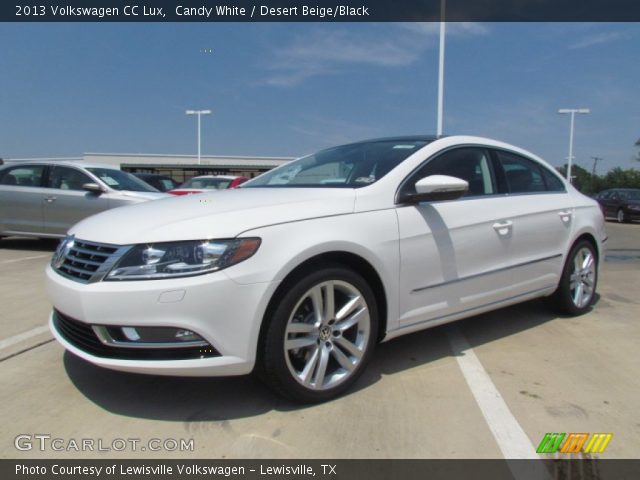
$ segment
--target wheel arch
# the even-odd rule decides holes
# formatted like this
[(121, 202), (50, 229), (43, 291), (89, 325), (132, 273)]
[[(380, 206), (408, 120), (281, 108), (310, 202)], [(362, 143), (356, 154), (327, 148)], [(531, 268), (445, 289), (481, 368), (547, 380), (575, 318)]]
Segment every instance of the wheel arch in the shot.
[(568, 251), (569, 253), (577, 243), (584, 240), (592, 244), (595, 250), (598, 262), (602, 257), (601, 246), (592, 232), (586, 231), (579, 234), (572, 242)]
[(320, 268), (329, 264), (335, 264), (342, 265), (355, 271), (365, 279), (373, 291), (379, 316), (378, 342), (382, 340), (386, 333), (388, 310), (388, 301), (386, 292), (380, 275), (370, 262), (361, 256), (352, 252), (335, 250), (315, 255), (301, 262), (285, 276), (271, 296), (265, 310), (258, 337), (257, 364), (259, 363), (266, 331), (268, 326), (267, 320), (273, 313), (283, 293), (300, 279), (308, 270)]

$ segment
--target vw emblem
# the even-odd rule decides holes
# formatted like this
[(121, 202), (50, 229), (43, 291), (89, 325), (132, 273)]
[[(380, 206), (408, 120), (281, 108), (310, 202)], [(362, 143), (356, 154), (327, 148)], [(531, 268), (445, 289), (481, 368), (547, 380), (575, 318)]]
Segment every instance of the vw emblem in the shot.
[(70, 235), (65, 238), (60, 244), (57, 249), (53, 257), (53, 266), (57, 269), (61, 267), (69, 250), (74, 246), (75, 239), (74, 235)]

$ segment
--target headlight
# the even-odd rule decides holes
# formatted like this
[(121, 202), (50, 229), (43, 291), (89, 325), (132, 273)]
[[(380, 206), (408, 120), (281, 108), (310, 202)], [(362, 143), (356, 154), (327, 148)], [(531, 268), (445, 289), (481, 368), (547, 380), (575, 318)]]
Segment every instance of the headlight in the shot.
[(629, 210), (633, 210), (637, 211), (640, 210), (640, 205), (632, 204), (627, 206)]
[(171, 278), (198, 275), (223, 269), (247, 259), (255, 253), (260, 245), (261, 240), (257, 238), (241, 238), (243, 239), (190, 241), (147, 244), (135, 245), (118, 261), (107, 275), (104, 280), (138, 280)]

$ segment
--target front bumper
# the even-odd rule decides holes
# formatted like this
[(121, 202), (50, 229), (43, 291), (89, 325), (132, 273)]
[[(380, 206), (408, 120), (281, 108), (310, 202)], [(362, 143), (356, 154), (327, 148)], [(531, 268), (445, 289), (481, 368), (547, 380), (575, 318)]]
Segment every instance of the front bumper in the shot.
[(112, 369), (140, 373), (185, 376), (217, 376), (248, 374), (254, 367), (260, 325), (269, 299), (277, 285), (273, 283), (238, 284), (227, 276), (224, 271), (199, 276), (166, 280), (81, 283), (60, 276), (49, 265), (46, 270), (47, 289), (55, 310), (77, 322), (93, 325), (173, 327), (191, 330), (199, 335), (211, 345), (218, 354), (186, 359), (133, 359), (111, 358), (108, 354), (96, 355), (72, 340), (56, 323), (55, 312), (50, 315), (49, 326), (54, 336), (67, 350), (94, 364)]

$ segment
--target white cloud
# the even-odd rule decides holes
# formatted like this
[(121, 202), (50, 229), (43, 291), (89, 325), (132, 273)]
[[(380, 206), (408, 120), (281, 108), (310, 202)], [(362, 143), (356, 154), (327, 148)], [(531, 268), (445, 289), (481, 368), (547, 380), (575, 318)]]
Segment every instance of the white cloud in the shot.
[[(299, 34), (286, 46), (273, 50), (270, 55), (268, 68), (270, 72), (262, 83), (273, 86), (286, 87), (295, 86), (314, 76), (333, 74), (355, 66), (371, 66), (385, 68), (408, 66), (418, 61), (425, 51), (434, 45), (439, 31), (439, 23), (398, 23), (379, 25), (365, 31), (348, 30), (343, 27), (330, 26), (313, 30), (303, 35)], [(466, 22), (447, 23), (447, 35), (458, 36), (468, 36), (485, 34), (489, 31), (484, 25)]]
[(570, 49), (580, 49), (585, 48), (618, 40), (626, 38), (628, 36), (622, 32), (603, 32), (601, 33), (595, 34), (583, 37), (583, 38), (569, 46)]

